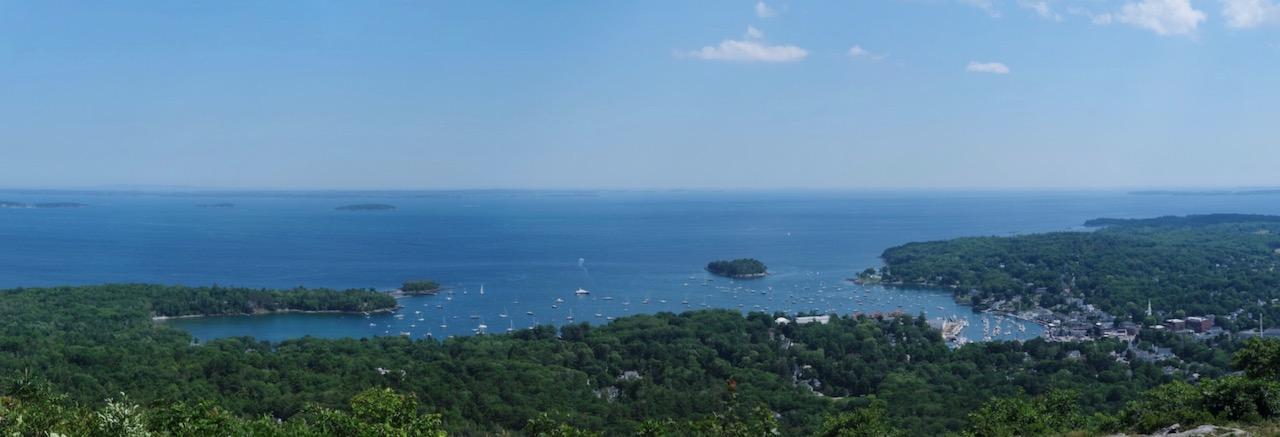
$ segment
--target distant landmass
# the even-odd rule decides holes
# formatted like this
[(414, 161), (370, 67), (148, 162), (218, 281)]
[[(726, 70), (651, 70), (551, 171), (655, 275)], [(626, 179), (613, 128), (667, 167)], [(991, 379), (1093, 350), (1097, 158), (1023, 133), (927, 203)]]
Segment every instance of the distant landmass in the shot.
[(228, 203), (222, 202), (224, 203), (216, 203), (198, 204), (197, 207), (204, 208), (231, 208), (235, 207), (235, 203)]
[(706, 268), (708, 272), (718, 275), (735, 278), (758, 278), (767, 275), (767, 267), (761, 261), (751, 258), (743, 258), (730, 261), (724, 260), (713, 261), (709, 263)]
[(0, 208), (77, 208), (87, 206), (85, 204), (73, 202), (50, 202), (29, 204), (20, 202), (0, 201)]
[(376, 211), (397, 210), (396, 206), (387, 204), (377, 204), (372, 203), (368, 204), (356, 204), (337, 207), (336, 210), (353, 211)]
[(1122, 226), (1137, 227), (1181, 227), (1206, 226), (1233, 223), (1275, 223), (1280, 222), (1280, 216), (1249, 214), (1209, 214), (1207, 215), (1170, 216), (1142, 219), (1131, 219), (1099, 218), (1086, 221), (1083, 226), (1092, 227)]
[(1225, 190), (1156, 190), (1134, 191), (1130, 192), (1131, 195), (1153, 195), (1176, 196), (1220, 196), (1243, 195), (1273, 195), (1280, 194), (1280, 188), (1270, 188), (1268, 189)]

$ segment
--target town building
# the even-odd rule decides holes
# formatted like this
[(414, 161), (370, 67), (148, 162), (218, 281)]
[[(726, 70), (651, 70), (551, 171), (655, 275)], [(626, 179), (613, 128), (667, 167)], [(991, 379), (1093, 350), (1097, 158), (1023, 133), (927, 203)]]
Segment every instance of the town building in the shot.
[(826, 325), (830, 320), (830, 315), (822, 315), (820, 316), (806, 316), (796, 317), (795, 322), (802, 325), (815, 322)]
[(1198, 333), (1202, 333), (1207, 331), (1213, 327), (1213, 319), (1206, 317), (1189, 317), (1185, 319), (1186, 327)]

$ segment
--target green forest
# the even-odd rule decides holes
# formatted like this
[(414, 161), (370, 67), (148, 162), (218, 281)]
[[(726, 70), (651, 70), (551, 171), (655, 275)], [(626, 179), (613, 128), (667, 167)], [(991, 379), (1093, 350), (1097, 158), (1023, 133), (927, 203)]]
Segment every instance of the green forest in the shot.
[[(952, 287), (958, 299), (976, 303), (1019, 296), (1040, 299), (1040, 306), (1049, 307), (1075, 296), (1121, 318), (1144, 321), (1148, 301), (1159, 315), (1174, 317), (1185, 315), (1217, 315), (1219, 324), (1229, 329), (1246, 329), (1257, 326), (1256, 319), (1246, 315), (1262, 312), (1269, 320), (1280, 320), (1280, 307), (1271, 301), (1280, 295), (1280, 216), (1219, 214), (1134, 220), (1102, 219), (1088, 221), (1087, 225), (1101, 228), (1091, 232), (1062, 232), (1006, 237), (977, 237), (933, 242), (911, 243), (886, 250), (883, 254), (882, 280), (890, 283), (923, 284)], [(1228, 317), (1240, 310), (1246, 317)]]
[(428, 280), (413, 280), (404, 282), (400, 289), (403, 292), (407, 294), (417, 295), (422, 294), (436, 294), (441, 288), (440, 284), (434, 281)]
[[(1120, 359), (1126, 347), (1120, 342), (1052, 343), (1040, 340), (970, 344), (952, 351), (921, 317), (837, 317), (829, 324), (774, 324), (775, 315), (716, 310), (631, 316), (603, 325), (545, 326), (512, 334), (453, 338), (443, 341), (388, 337), (334, 340), (307, 338), (271, 343), (236, 337), (195, 344), (189, 334), (150, 320), (157, 315), (256, 307), (266, 295), (287, 302), (327, 302), (345, 308), (365, 308), (369, 292), (275, 291), (123, 285), (5, 290), (0, 296), (0, 431), (112, 435), (121, 425), (163, 435), (215, 434), (231, 429), (270, 435), (421, 435), (513, 432), (528, 435), (767, 435), (847, 435), (864, 427), (920, 436), (970, 432), (1006, 419), (1003, 410), (1071, 399), (1075, 417), (1048, 420), (1098, 430), (1142, 428), (1165, 419), (1139, 415), (1143, 401), (1184, 385), (1190, 368), (1166, 373), (1164, 364)], [(1239, 344), (1225, 343), (1214, 349), (1172, 337), (1149, 337), (1145, 341), (1177, 347), (1205, 381), (1276, 400), (1273, 384), (1235, 382), (1227, 373), (1236, 368), (1275, 378), (1268, 366), (1233, 363), (1229, 355)], [(1257, 406), (1255, 414), (1217, 409), (1217, 397), (1203, 401), (1196, 420), (1260, 420), (1273, 415), (1269, 406)], [(1252, 355), (1275, 360), (1275, 346)], [(175, 301), (206, 302), (169, 308)]]
[(208, 287), (108, 286), (100, 288), (105, 297), (121, 299), (145, 306), (154, 317), (177, 317), (197, 315), (222, 315), (255, 314), (289, 311), (314, 312), (382, 312), (394, 310), (397, 306), (395, 299), (388, 294), (369, 290), (355, 290), (339, 291), (323, 289), (312, 290), (296, 289), (287, 291), (214, 286)]

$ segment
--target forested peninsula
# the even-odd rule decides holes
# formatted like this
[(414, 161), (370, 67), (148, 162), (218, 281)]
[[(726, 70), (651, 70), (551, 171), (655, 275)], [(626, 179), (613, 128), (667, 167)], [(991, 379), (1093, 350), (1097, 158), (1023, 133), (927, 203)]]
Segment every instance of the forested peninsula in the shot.
[(949, 287), (960, 301), (982, 308), (994, 308), (1014, 311), (1032, 308), (1059, 308), (1087, 304), (1121, 320), (1152, 325), (1171, 317), (1212, 316), (1217, 326), (1235, 331), (1258, 327), (1256, 318), (1247, 315), (1262, 313), (1265, 319), (1280, 321), (1280, 233), (1280, 216), (1218, 214), (1146, 219), (1095, 219), (1085, 224), (1099, 229), (1092, 232), (1060, 232), (1007, 237), (980, 237), (907, 244), (884, 251), (882, 269), (863, 273), (885, 283)]
[(122, 298), (131, 298), (148, 307), (153, 318), (167, 318), (222, 315), (246, 315), (289, 312), (374, 313), (394, 311), (397, 307), (395, 299), (389, 294), (370, 290), (352, 290), (340, 291), (325, 289), (307, 289), (277, 290), (230, 287), (170, 287), (139, 285), (110, 286), (109, 290), (125, 289)]

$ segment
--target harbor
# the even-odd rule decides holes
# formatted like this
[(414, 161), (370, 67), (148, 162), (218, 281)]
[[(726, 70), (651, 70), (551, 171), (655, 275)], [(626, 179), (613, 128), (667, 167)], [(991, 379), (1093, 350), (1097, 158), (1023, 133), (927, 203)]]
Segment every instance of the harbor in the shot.
[(574, 323), (605, 324), (624, 316), (665, 312), (680, 312), (715, 308), (788, 316), (807, 315), (874, 316), (895, 315), (922, 316), (932, 321), (950, 343), (958, 346), (970, 341), (1023, 340), (1041, 335), (1041, 327), (1009, 317), (973, 312), (970, 307), (956, 304), (950, 294), (942, 290), (858, 284), (838, 279), (841, 275), (814, 271), (798, 271), (782, 266), (765, 279), (736, 279), (720, 277), (703, 272), (671, 277), (668, 286), (633, 290), (606, 287), (602, 277), (581, 282), (595, 282), (594, 286), (567, 286), (558, 291), (530, 290), (515, 284), (491, 281), (475, 284), (448, 284), (436, 295), (398, 296), (399, 310), (388, 314), (287, 314), (252, 317), (211, 317), (168, 321), (202, 339), (247, 335), (274, 341), (305, 336), (342, 337), (400, 336), (441, 339), (453, 336), (505, 333), (545, 325), (557, 326)]

